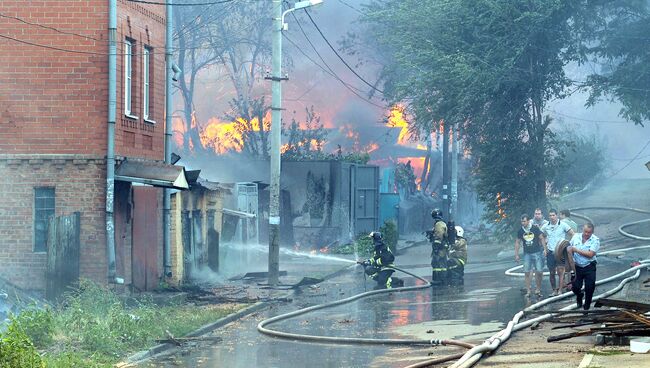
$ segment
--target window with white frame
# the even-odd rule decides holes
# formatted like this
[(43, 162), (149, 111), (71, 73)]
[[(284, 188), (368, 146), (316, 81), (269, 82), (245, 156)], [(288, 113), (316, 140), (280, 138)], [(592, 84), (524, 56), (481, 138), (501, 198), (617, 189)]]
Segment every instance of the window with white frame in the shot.
[(132, 78), (133, 54), (132, 52), (133, 48), (133, 44), (131, 40), (126, 39), (124, 43), (124, 67), (123, 65), (124, 73), (124, 111), (125, 115), (130, 116), (132, 115)]
[(49, 221), (55, 215), (55, 188), (51, 187), (38, 187), (34, 189), (34, 205), (33, 224), (34, 228), (33, 247), (34, 252), (47, 252), (47, 245)]
[(151, 63), (150, 63), (152, 51), (150, 47), (145, 46), (143, 52), (142, 66), (143, 76), (143, 118), (146, 120), (151, 120), (150, 111), (150, 103), (151, 93), (150, 80), (151, 72), (150, 74)]

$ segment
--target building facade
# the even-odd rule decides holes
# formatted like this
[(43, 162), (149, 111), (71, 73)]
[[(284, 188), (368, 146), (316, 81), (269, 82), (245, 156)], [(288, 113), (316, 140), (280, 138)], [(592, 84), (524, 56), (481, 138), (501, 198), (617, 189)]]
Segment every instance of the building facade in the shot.
[[(83, 0), (26, 2), (22, 0), (3, 0), (0, 4), (0, 61), (0, 277), (23, 289), (43, 290), (45, 286), (48, 244), (47, 239), (49, 218), (81, 212), (79, 275), (103, 283), (107, 283), (106, 210), (106, 173), (108, 98), (108, 2), (104, 0)], [(158, 164), (164, 160), (165, 55), (165, 7), (117, 0), (117, 116), (115, 130), (115, 152), (118, 166), (131, 162)], [(138, 177), (115, 182), (115, 240), (117, 275), (135, 290), (150, 289), (156, 285), (162, 272), (162, 189), (137, 183)]]

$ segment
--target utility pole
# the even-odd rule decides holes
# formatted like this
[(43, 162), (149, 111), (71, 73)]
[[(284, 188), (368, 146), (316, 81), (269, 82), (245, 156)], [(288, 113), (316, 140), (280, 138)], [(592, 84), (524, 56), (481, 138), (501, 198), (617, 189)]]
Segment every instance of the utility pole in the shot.
[(458, 135), (457, 123), (451, 126), (452, 141), (451, 164), (451, 183), (450, 187), (451, 191), (450, 198), (451, 202), (450, 207), (450, 214), (449, 219), (453, 220), (457, 217), (458, 213), (458, 206), (457, 202), (458, 196), (458, 141), (459, 133)]
[(270, 78), (272, 82), (272, 103), (271, 107), (272, 113), (271, 136), (270, 173), (270, 198), (269, 221), (269, 244), (268, 267), (268, 284), (274, 286), (278, 284), (279, 272), (279, 247), (280, 225), (280, 177), (281, 165), (280, 154), (282, 118), (281, 95), (281, 82), (283, 79), (281, 75), (282, 30), (283, 26), (282, 21), (282, 0), (273, 0), (272, 45), (272, 74)]
[(442, 194), (443, 204), (443, 215), (446, 220), (450, 220), (450, 211), (449, 190), (450, 174), (449, 151), (449, 142), (450, 130), (450, 126), (445, 120), (442, 124), (443, 144), (442, 152), (443, 180)]

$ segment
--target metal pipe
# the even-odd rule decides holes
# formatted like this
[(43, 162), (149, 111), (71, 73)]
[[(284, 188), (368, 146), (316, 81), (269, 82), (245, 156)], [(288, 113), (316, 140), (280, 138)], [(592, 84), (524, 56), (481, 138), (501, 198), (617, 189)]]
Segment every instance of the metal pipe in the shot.
[[(173, 27), (172, 0), (167, 0), (166, 11), (166, 29), (165, 52), (165, 76), (166, 80), (165, 89), (166, 96), (165, 101), (165, 125), (164, 140), (165, 164), (171, 164), (172, 108), (172, 79), (174, 75), (172, 55), (172, 37)], [(164, 277), (172, 277), (171, 264), (171, 218), (170, 214), (171, 210), (171, 194), (170, 189), (165, 188), (163, 192), (163, 257)]]
[(117, 36), (117, 4), (116, 0), (109, 0), (109, 13), (108, 36), (109, 45), (108, 62), (108, 120), (106, 165), (106, 196), (105, 200), (106, 234), (106, 246), (108, 266), (108, 270), (107, 274), (109, 282), (116, 282), (116, 257), (115, 244), (114, 221), (114, 190), (115, 162), (114, 143), (116, 116), (116, 82), (117, 60), (116, 38)]

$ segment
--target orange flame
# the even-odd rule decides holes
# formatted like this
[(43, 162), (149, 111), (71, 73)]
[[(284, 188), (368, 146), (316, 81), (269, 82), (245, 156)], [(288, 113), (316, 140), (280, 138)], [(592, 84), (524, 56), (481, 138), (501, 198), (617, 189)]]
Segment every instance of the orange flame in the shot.
[(499, 222), (506, 218), (507, 216), (505, 211), (503, 207), (502, 206), (502, 201), (503, 203), (506, 199), (502, 197), (502, 193), (498, 192), (496, 196), (497, 206), (497, 212), (496, 212), (499, 217), (495, 221), (495, 222)]
[(410, 137), (408, 129), (409, 127), (408, 123), (405, 118), (404, 105), (398, 104), (393, 106), (390, 112), (386, 126), (391, 127), (397, 127), (401, 129), (398, 139), (398, 144), (405, 144)]
[[(244, 144), (244, 132), (251, 131), (259, 132), (262, 128), (258, 118), (254, 118), (250, 121), (247, 121), (240, 117), (231, 122), (226, 122), (222, 121), (217, 118), (213, 118), (209, 119), (206, 125), (200, 133), (201, 144), (205, 147), (212, 147), (217, 153), (222, 154), (234, 151), (241, 152)], [(268, 125), (269, 113), (264, 118), (262, 123), (266, 129)], [(192, 125), (196, 124), (193, 114), (193, 120)]]

